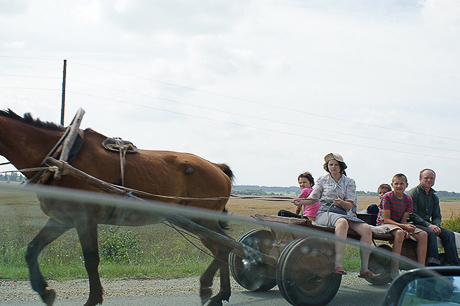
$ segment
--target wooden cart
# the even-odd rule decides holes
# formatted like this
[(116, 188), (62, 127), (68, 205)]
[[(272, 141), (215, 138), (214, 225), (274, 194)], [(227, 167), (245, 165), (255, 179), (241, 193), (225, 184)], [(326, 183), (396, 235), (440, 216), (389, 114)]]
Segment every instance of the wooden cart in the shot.
[[(247, 253), (244, 258), (234, 253), (230, 253), (230, 267), (232, 275), (238, 284), (250, 291), (267, 291), (277, 285), (284, 298), (290, 303), (297, 306), (308, 305), (326, 305), (334, 298), (340, 287), (342, 276), (331, 272), (334, 267), (335, 250), (334, 241), (329, 239), (316, 236), (308, 236), (297, 234), (293, 234), (287, 229), (283, 231), (278, 229), (258, 229), (250, 231), (239, 237), (237, 241), (253, 250), (263, 253), (269, 257), (277, 260), (276, 266), (257, 260), (257, 256)], [(391, 268), (389, 256), (384, 256), (375, 251), (370, 254), (369, 269), (375, 273), (381, 273), (380, 277), (376, 279), (368, 279), (367, 281), (375, 285), (385, 285), (391, 282), (390, 274)], [(334, 232), (334, 228), (315, 225), (306, 219), (283, 217), (259, 214), (252, 217), (265, 223), (270, 227), (270, 222), (283, 223), (289, 226), (304, 226), (316, 230)], [(391, 246), (387, 243), (393, 241), (393, 236), (389, 234), (374, 234), (373, 237), (376, 247), (391, 251)], [(416, 245), (412, 240), (406, 240), (403, 247), (403, 255), (411, 259), (416, 259), (415, 249)], [(348, 237), (356, 239), (361, 237), (354, 231), (350, 229)], [(400, 269), (405, 269), (404, 265), (400, 265)]]
[[(326, 305), (334, 298), (340, 287), (342, 276), (331, 272), (334, 267), (335, 249), (334, 241), (330, 239), (302, 234), (293, 234), (289, 226), (302, 226), (321, 231), (334, 232), (334, 228), (315, 225), (305, 219), (282, 217), (267, 215), (255, 215), (254, 218), (265, 223), (268, 227), (273, 226), (273, 222), (287, 224), (286, 230), (258, 229), (247, 232), (235, 240), (210, 230), (183, 216), (157, 212), (170, 222), (184, 229), (209, 238), (217, 243), (225, 245), (232, 249), (229, 260), (230, 270), (237, 283), (246, 289), (252, 291), (267, 291), (277, 285), (284, 298), (290, 303), (297, 306), (309, 305)], [(126, 191), (106, 182), (102, 181), (74, 168), (65, 162), (50, 157), (45, 160), (48, 165), (58, 168), (63, 175), (70, 175), (80, 179), (108, 193), (122, 195), (126, 195)], [(373, 285), (384, 285), (390, 282), (390, 260), (388, 256), (383, 256), (377, 252), (372, 252), (369, 261), (369, 269), (375, 273), (381, 273), (381, 278), (367, 280)], [(416, 259), (415, 248), (411, 240), (406, 240), (403, 246), (403, 255), (411, 259)], [(374, 234), (374, 240), (391, 241), (394, 237), (390, 234), (378, 235)], [(387, 243), (376, 243), (377, 247), (391, 251), (391, 246)], [(351, 229), (347, 237), (357, 239), (361, 237)], [(400, 265), (401, 270), (406, 268)]]

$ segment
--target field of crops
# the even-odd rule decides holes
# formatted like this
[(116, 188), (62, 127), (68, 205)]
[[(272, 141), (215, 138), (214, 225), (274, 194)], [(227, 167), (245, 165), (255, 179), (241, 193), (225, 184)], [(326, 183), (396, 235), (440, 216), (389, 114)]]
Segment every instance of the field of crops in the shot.
[[(211, 261), (210, 253), (202, 245), (200, 241), (184, 232), (179, 232), (165, 223), (139, 227), (127, 227), (99, 226), (101, 264), (100, 271), (102, 276), (118, 278), (123, 277), (135, 278), (158, 277), (170, 278), (194, 275), (200, 275)], [(47, 218), (40, 209), (37, 198), (33, 194), (12, 192), (2, 190), (0, 197), (0, 279), (28, 279), (28, 273), (24, 257), (26, 247), (38, 231)], [(75, 230), (72, 229), (47, 247), (42, 253), (40, 260), (41, 268), (45, 276), (55, 279), (63, 279), (82, 278), (86, 277), (81, 250)], [(231, 198), (227, 206), (230, 215), (235, 215), (248, 217), (257, 213), (268, 214), (276, 214), (278, 210), (283, 209), (293, 210), (294, 206), (287, 199), (281, 200), (275, 197), (271, 198), (264, 197), (255, 199)], [(254, 227), (254, 225), (230, 222), (228, 232), (230, 236), (236, 238)], [(456, 202), (441, 203), (443, 216), (447, 219), (460, 214), (460, 203)], [(359, 203), (358, 210), (365, 209), (370, 203), (377, 203), (378, 197), (362, 196), (357, 199)], [(351, 260), (348, 264), (350, 270), (360, 262)], [(350, 250), (350, 258), (356, 257), (356, 250)]]

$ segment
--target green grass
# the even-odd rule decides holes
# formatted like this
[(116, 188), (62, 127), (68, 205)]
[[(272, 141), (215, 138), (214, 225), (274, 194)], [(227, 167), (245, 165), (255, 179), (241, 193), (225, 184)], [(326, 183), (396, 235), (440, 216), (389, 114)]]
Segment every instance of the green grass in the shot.
[[(125, 277), (143, 278), (148, 277), (175, 277), (195, 275), (201, 274), (212, 260), (211, 256), (201, 251), (188, 242), (173, 230), (164, 225), (160, 224), (143, 228), (120, 228), (115, 233), (110, 232), (106, 226), (101, 226), (100, 235), (100, 273), (102, 277), (114, 278)], [(59, 280), (66, 279), (83, 278), (87, 277), (81, 248), (74, 230), (71, 230), (45, 248), (41, 254), (39, 261), (42, 272), (46, 277)], [(28, 279), (28, 272), (25, 259), (26, 244), (20, 244), (13, 233), (18, 233), (17, 229), (0, 226), (2, 234), (0, 238), (0, 279)], [(204, 249), (200, 241), (194, 241), (200, 248)]]
[(347, 245), (346, 248), (344, 256), (343, 261), (344, 268), (348, 271), (351, 271), (356, 272), (360, 271), (360, 262), (361, 264), (360, 257), (360, 253), (359, 248), (352, 246)]
[[(174, 229), (164, 224), (157, 224), (141, 227), (111, 227), (103, 225), (99, 225), (100, 277), (115, 278), (168, 278), (201, 275), (213, 259), (209, 252), (199, 240), (186, 234), (187, 240)], [(0, 194), (0, 279), (28, 279), (29, 275), (25, 259), (25, 253), (28, 244), (38, 232), (47, 218), (40, 209), (35, 195), (16, 193), (2, 190)], [(42, 252), (39, 259), (40, 268), (43, 274), (47, 278), (59, 280), (81, 278), (87, 278), (81, 247), (75, 230), (71, 229), (45, 248)], [(232, 237), (237, 237), (252, 228), (248, 225), (232, 224), (229, 233)]]
[(452, 231), (456, 232), (460, 232), (460, 216), (455, 216), (448, 220), (443, 220), (441, 224), (441, 226)]
[[(157, 224), (140, 227), (112, 227), (103, 225), (99, 226), (100, 276), (107, 278), (171, 278), (201, 275), (213, 259), (208, 250), (196, 239), (185, 234), (188, 240), (176, 231), (165, 224)], [(14, 279), (19, 280), (28, 279), (28, 269), (24, 258), (27, 245), (33, 238), (47, 219), (40, 209), (35, 195), (9, 193), (1, 191), (0, 198), (0, 279)], [(82, 252), (75, 229), (71, 229), (44, 249), (39, 258), (40, 268), (45, 278), (58, 280), (82, 278), (87, 278)], [(347, 246), (344, 258), (344, 267), (349, 271), (358, 271), (360, 264), (359, 250), (355, 247)], [(232, 222), (227, 232), (231, 237), (236, 238), (250, 230), (260, 226)]]

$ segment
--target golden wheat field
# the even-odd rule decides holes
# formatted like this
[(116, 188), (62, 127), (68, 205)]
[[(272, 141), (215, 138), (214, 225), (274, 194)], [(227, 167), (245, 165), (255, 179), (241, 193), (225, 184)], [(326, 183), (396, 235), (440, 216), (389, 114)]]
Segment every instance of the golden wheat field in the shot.
[[(265, 196), (263, 197), (232, 197), (227, 204), (227, 208), (230, 213), (246, 216), (250, 216), (258, 213), (276, 215), (280, 209), (289, 210), (293, 212), (296, 210), (294, 206), (287, 197), (269, 197)], [(457, 202), (441, 202), (441, 212), (444, 219), (450, 219), (454, 216), (460, 216), (460, 201)], [(374, 203), (378, 204), (379, 200), (377, 196), (358, 196), (358, 211), (366, 209), (369, 205)]]
[[(25, 220), (36, 222), (44, 221), (46, 217), (40, 209), (37, 198), (34, 194), (24, 194), (20, 195), (15, 193), (3, 192), (0, 195), (0, 218), (1, 224), (5, 225), (11, 222), (17, 223), (21, 223)], [(249, 217), (255, 214), (265, 214), (276, 215), (280, 209), (295, 211), (295, 207), (290, 201), (292, 198), (288, 196), (264, 196), (260, 197), (254, 196), (240, 196), (236, 197), (231, 197), (227, 205), (227, 211), (231, 214)], [(443, 219), (450, 219), (455, 216), (460, 216), (460, 201), (455, 202), (441, 202), (441, 210)], [(365, 209), (372, 203), (379, 203), (377, 196), (358, 196), (358, 211)]]

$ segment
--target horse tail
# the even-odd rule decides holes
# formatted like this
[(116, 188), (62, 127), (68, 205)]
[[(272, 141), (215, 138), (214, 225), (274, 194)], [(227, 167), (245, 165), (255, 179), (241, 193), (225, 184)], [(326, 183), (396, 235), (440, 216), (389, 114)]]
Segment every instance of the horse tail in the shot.
[(234, 179), (234, 175), (233, 172), (228, 165), (224, 164), (215, 164), (231, 179), (232, 183)]
[[(217, 168), (218, 166), (230, 179), (232, 183), (234, 179), (234, 175), (233, 172), (228, 165), (224, 164), (216, 164)], [(228, 221), (220, 220), (219, 221), (219, 226), (224, 230), (228, 230), (229, 228)], [(224, 214), (227, 214), (228, 212), (226, 208), (223, 208), (225, 209), (221, 212)]]
[[(230, 226), (229, 228), (229, 222), (225, 220), (219, 219), (219, 225), (222, 230), (229, 230)], [(226, 208), (222, 211), (222, 214), (228, 214), (228, 212)]]

